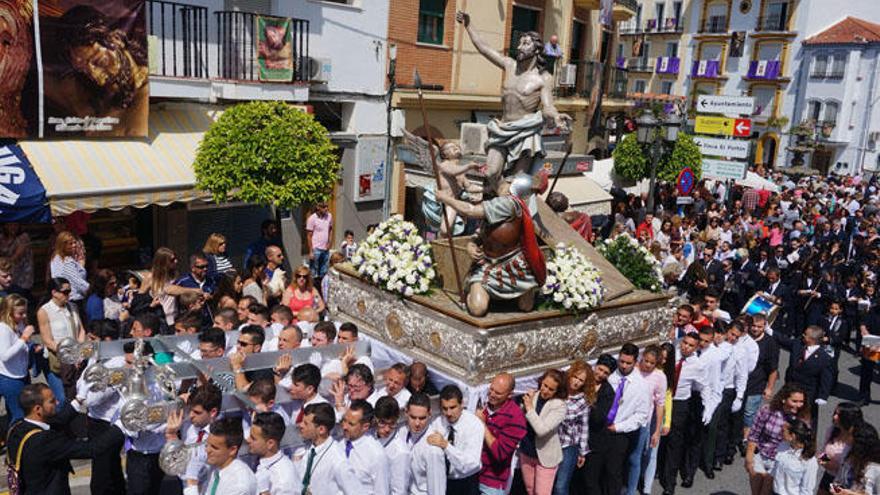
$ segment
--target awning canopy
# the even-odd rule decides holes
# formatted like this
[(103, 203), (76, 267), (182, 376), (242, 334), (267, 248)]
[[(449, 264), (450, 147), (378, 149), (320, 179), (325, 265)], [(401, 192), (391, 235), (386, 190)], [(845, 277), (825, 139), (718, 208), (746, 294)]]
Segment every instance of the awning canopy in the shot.
[(185, 202), (209, 197), (208, 193), (195, 190), (193, 166), (197, 148), (208, 127), (217, 119), (222, 111), (216, 107), (189, 105), (158, 104), (151, 106), (149, 118), (149, 136), (144, 139), (90, 139), (23, 141), (19, 144), (25, 152), (46, 189), (46, 195), (54, 215), (64, 215), (77, 211), (92, 211), (100, 209), (120, 209), (128, 206), (145, 207), (152, 204), (167, 205), (173, 202)]

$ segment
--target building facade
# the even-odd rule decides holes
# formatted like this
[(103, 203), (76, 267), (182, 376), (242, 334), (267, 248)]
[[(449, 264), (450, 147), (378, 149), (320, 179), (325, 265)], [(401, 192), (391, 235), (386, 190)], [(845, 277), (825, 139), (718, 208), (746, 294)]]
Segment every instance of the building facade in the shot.
[(880, 171), (880, 153), (877, 146), (880, 141), (880, 111), (877, 106), (880, 91), (880, 24), (848, 17), (830, 27), (807, 38), (803, 44), (792, 120), (814, 130), (816, 148), (804, 154), (805, 163), (822, 172), (853, 175)]

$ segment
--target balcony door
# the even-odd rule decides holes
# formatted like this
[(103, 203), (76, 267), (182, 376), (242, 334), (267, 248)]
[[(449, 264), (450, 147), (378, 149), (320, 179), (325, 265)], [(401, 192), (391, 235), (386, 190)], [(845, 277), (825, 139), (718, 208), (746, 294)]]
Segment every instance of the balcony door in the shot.
[(511, 26), (510, 41), (509, 47), (511, 56), (515, 56), (516, 51), (519, 43), (520, 36), (525, 33), (532, 31), (541, 32), (538, 28), (541, 11), (536, 9), (527, 8), (520, 6), (514, 6)]
[(241, 80), (250, 80), (257, 79), (257, 64), (255, 50), (256, 42), (255, 23), (254, 18), (251, 14), (270, 14), (272, 10), (272, 0), (224, 0), (224, 8), (227, 12), (219, 15), (218, 19), (220, 39), (218, 41), (218, 48), (220, 52), (219, 63), (219, 76), (224, 79)]
[(787, 1), (770, 3), (767, 9), (766, 18), (765, 29), (770, 30), (782, 31), (787, 30), (788, 12), (789, 6)]
[(267, 14), (272, 13), (272, 0), (225, 0), (225, 10), (256, 13)]

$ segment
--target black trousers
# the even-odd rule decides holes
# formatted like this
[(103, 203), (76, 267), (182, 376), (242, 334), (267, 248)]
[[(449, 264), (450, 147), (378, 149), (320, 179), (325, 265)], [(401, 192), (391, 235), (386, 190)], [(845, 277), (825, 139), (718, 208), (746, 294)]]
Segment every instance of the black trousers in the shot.
[[(90, 482), (90, 492), (95, 495), (117, 495), (126, 493), (120, 453), (123, 445), (121, 443), (96, 455), (92, 460), (92, 476)], [(100, 419), (87, 418), (87, 434), (89, 438), (95, 438), (114, 426), (109, 423)]]
[(591, 452), (586, 462), (587, 468), (587, 493), (598, 495), (619, 495), (625, 485), (624, 480), (627, 474), (627, 458), (631, 449), (638, 437), (638, 430), (626, 433), (605, 433), (602, 440), (603, 448), (595, 455)]
[(876, 365), (873, 361), (863, 358), (860, 361), (860, 366), (859, 395), (860, 399), (869, 402), (871, 401), (871, 389), (874, 379), (874, 370)]
[[(664, 459), (662, 469), (660, 473), (660, 484), (666, 492), (674, 493), (678, 475), (681, 474), (683, 478), (692, 477), (696, 470), (699, 456), (699, 446), (698, 439), (702, 430), (701, 418), (693, 422), (693, 398), (688, 400), (674, 400), (672, 404), (672, 414), (670, 430), (666, 438), (665, 447), (662, 455)], [(692, 443), (697, 443), (696, 450), (689, 460), (688, 455), (692, 452)], [(688, 461), (692, 463), (692, 471), (688, 465)]]
[(134, 450), (130, 450), (127, 454), (126, 470), (128, 489), (128, 495), (159, 495), (164, 473), (159, 466), (159, 454), (146, 454), (138, 452)]
[(725, 389), (722, 395), (722, 399), (716, 410), (716, 414), (718, 418), (714, 450), (714, 462), (719, 463), (728, 455), (728, 445), (730, 441), (730, 434), (733, 427), (733, 415), (731, 411), (732, 404), (735, 399), (736, 393), (735, 389)]
[(479, 495), (479, 473), (476, 473), (468, 478), (455, 479), (447, 478), (447, 482), (446, 495)]
[(689, 401), (689, 407), (690, 415), (688, 427), (691, 432), (687, 440), (687, 447), (682, 472), (682, 479), (693, 479), (698, 468), (701, 464), (702, 458), (703, 445), (707, 430), (702, 421), (703, 406), (700, 394), (695, 392)]

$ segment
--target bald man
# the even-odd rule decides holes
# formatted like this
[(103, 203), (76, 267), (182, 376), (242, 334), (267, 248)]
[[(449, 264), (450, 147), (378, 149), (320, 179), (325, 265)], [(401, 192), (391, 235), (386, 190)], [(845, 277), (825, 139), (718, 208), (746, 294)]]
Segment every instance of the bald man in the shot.
[(410, 366), (410, 376), (407, 388), (411, 393), (424, 393), (430, 396), (434, 396), (439, 394), (439, 392), (428, 376), (428, 369), (424, 362), (414, 361)]
[(479, 475), (480, 493), (504, 493), (510, 474), (511, 461), (519, 443), (526, 434), (526, 421), (523, 411), (511, 398), (516, 384), (514, 377), (508, 373), (499, 373), (492, 381), (488, 390), (487, 407), (478, 409), (476, 415), (485, 425), (484, 441), (481, 457), (482, 467)]
[(265, 255), (267, 262), (266, 267), (264, 270), (268, 282), (266, 285), (270, 297), (274, 299), (280, 298), (283, 291), (286, 285), (285, 272), (282, 268), (284, 261), (284, 255), (281, 248), (274, 245), (270, 245), (265, 250)]

